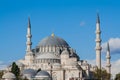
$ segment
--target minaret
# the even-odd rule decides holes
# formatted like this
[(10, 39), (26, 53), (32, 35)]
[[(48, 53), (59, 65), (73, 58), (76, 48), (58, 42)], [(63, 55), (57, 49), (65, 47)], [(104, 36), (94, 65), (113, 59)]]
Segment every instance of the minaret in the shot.
[(32, 37), (31, 33), (31, 29), (30, 18), (28, 18), (28, 25), (26, 39), (27, 37), (26, 48), (26, 52), (25, 59), (25, 63), (27, 66), (27, 68), (30, 68), (29, 64), (30, 66), (34, 61), (34, 55), (31, 49), (32, 42), (31, 41), (31, 37)]
[(26, 37), (27, 37), (26, 47), (27, 45), (26, 52), (27, 53), (31, 52), (31, 44), (32, 46), (31, 37), (32, 37), (31, 33), (31, 29), (30, 18), (28, 18), (28, 24), (27, 33)]
[(101, 36), (100, 23), (99, 14), (97, 14), (96, 28), (96, 41), (95, 39), (96, 43), (96, 48), (95, 46), (96, 52), (96, 64), (99, 69), (101, 69), (101, 48), (102, 50), (101, 45)]
[(106, 68), (108, 73), (111, 73), (111, 69), (110, 58), (111, 60), (110, 52), (109, 43), (107, 43), (107, 48), (106, 61)]

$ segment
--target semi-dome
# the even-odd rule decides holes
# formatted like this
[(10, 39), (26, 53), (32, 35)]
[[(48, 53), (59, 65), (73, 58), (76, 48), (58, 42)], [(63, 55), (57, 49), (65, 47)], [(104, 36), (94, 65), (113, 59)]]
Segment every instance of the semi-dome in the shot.
[(47, 71), (41, 70), (43, 71), (39, 71), (35, 77), (37, 78), (38, 77), (50, 77), (50, 75)]
[(60, 57), (59, 57), (54, 54), (49, 52), (50, 53), (47, 52), (45, 53), (43, 53), (37, 56), (35, 62), (38, 63), (60, 63)]
[(41, 40), (38, 46), (63, 46), (68, 47), (69, 46), (67, 42), (63, 39), (58, 37), (53, 34), (52, 35), (45, 38)]
[(14, 74), (10, 72), (5, 73), (2, 77), (4, 79), (15, 79), (16, 78)]

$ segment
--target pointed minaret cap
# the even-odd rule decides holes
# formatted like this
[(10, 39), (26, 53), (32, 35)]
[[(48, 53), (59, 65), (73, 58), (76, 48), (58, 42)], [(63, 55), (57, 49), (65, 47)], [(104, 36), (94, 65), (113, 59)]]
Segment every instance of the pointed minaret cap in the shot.
[(97, 18), (96, 23), (100, 23), (99, 13), (97, 13)]
[(30, 19), (30, 17), (28, 17), (28, 27), (31, 28)]
[(107, 51), (110, 51), (109, 44), (109, 42), (107, 42)]

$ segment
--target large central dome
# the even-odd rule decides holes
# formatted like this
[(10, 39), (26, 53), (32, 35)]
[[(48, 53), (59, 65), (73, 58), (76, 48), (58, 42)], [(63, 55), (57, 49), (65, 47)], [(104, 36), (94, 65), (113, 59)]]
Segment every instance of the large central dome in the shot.
[(45, 38), (41, 40), (38, 46), (61, 46), (68, 47), (69, 46), (66, 41), (61, 38), (58, 37), (53, 34), (52, 35)]

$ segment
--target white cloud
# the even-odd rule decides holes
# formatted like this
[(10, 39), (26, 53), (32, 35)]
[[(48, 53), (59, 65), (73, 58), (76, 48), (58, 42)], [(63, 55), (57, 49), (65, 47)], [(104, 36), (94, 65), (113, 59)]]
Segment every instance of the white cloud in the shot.
[(0, 64), (3, 64), (3, 61), (0, 61)]
[(1, 65), (0, 63), (0, 70), (5, 70), (3, 69), (7, 68), (7, 65)]
[(80, 23), (80, 26), (84, 26), (85, 24), (84, 20), (83, 22), (82, 20)]
[[(96, 60), (94, 59), (92, 60), (87, 60), (88, 62), (89, 63), (93, 66), (97, 65), (96, 64)], [(103, 67), (107, 66), (106, 65), (105, 66), (106, 62), (105, 60), (101, 60), (102, 67)]]
[(111, 70), (111, 71), (113, 75), (114, 78), (116, 74), (120, 72), (120, 59), (117, 60), (110, 63), (112, 63)]
[[(114, 78), (116, 74), (120, 72), (120, 59), (119, 59), (115, 61), (112, 61), (111, 64), (111, 69), (112, 77)], [(93, 60), (87, 60), (88, 62), (89, 63), (93, 65), (94, 67), (96, 63), (95, 64), (95, 59)], [(106, 68), (106, 61), (105, 60), (101, 60), (102, 64), (102, 67)]]
[[(108, 40), (109, 44), (111, 53), (117, 53), (115, 54), (120, 53), (120, 38), (111, 38), (110, 40), (109, 38), (109, 42)], [(102, 45), (102, 52), (105, 53), (106, 53), (107, 46), (107, 42), (104, 42)]]
[(0, 61), (0, 70), (2, 70), (6, 69), (9, 64), (9, 62), (6, 62)]

